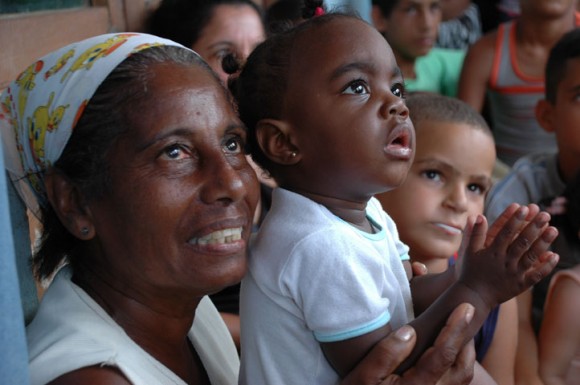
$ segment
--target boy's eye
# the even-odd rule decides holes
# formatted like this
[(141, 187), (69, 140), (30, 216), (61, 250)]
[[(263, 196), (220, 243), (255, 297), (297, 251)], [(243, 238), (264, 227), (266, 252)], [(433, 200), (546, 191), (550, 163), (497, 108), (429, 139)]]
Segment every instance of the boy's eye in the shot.
[(370, 92), (367, 85), (364, 81), (360, 80), (356, 80), (347, 85), (345, 89), (341, 93), (348, 94), (355, 94), (359, 95), (366, 94), (370, 93)]
[(481, 185), (477, 184), (471, 184), (467, 187), (470, 192), (473, 192), (479, 195), (484, 195), (487, 190), (487, 188)]
[(405, 89), (403, 84), (401, 83), (395, 83), (391, 88), (391, 92), (396, 96), (400, 98), (404, 98), (405, 96)]
[(437, 181), (441, 179), (441, 175), (438, 171), (432, 170), (427, 170), (423, 172), (423, 174), (427, 179), (431, 180), (435, 180)]

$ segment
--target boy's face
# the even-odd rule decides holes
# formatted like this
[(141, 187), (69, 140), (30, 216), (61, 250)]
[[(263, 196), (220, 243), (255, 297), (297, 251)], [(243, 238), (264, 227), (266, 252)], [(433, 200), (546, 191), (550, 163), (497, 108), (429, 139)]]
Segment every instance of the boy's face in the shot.
[(400, 0), (393, 10), (389, 17), (384, 19), (384, 26), (380, 32), (382, 32), (398, 57), (408, 60), (414, 60), (419, 57), (427, 55), (434, 45), (437, 35), (438, 28), (441, 21), (441, 9), (439, 0)]
[(297, 144), (300, 160), (298, 164), (302, 189), (307, 189), (311, 192), (352, 202), (366, 202), (372, 195), (399, 186), (405, 178), (411, 164), (414, 150), (414, 132), (407, 108), (402, 98), (403, 80), (391, 50), (383, 37), (372, 27), (360, 20), (340, 17), (322, 26), (315, 27), (310, 34), (299, 37), (292, 58), (287, 88), (284, 118), (292, 128), (292, 134)]
[(466, 124), (429, 121), (420, 121), (417, 127), (417, 141), (416, 156), (406, 181), (398, 188), (379, 197), (384, 208), (396, 223), (400, 237), (410, 248), (410, 255), (414, 260), (425, 261), (436, 258), (448, 258), (458, 251), (468, 216), (483, 213), (485, 195), (491, 185), (491, 176), (495, 161), (495, 151), (493, 139), (483, 131)]
[(536, 110), (537, 116), (540, 123), (547, 131), (555, 133), (557, 141), (560, 160), (563, 171), (573, 174), (580, 169), (580, 57), (567, 61), (565, 74), (557, 88), (556, 97), (556, 101), (553, 105), (545, 100), (540, 101)]

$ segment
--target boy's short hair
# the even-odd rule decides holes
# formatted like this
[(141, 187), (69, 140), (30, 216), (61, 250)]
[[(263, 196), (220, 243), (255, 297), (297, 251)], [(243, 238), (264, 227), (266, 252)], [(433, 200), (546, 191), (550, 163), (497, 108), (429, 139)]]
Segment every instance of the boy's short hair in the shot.
[(580, 28), (576, 28), (563, 35), (557, 43), (553, 47), (550, 52), (545, 71), (545, 86), (546, 100), (552, 104), (556, 103), (557, 88), (564, 77), (566, 72), (567, 62), (571, 59), (580, 57)]
[(410, 113), (410, 117), (413, 124), (417, 127), (419, 123), (426, 120), (439, 122), (460, 123), (467, 124), (484, 132), (491, 137), (492, 135), (490, 128), (482, 115), (466, 103), (458, 99), (434, 93), (421, 92), (412, 94), (406, 98), (406, 103)]

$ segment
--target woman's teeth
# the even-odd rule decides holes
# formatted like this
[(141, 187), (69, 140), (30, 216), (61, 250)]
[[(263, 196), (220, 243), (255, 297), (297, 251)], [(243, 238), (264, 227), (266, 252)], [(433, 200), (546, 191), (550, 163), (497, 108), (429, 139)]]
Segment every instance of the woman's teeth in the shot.
[(240, 240), (242, 232), (242, 226), (237, 228), (232, 228), (216, 231), (205, 236), (200, 238), (194, 238), (189, 241), (190, 244), (206, 245), (209, 244), (220, 244), (229, 243)]

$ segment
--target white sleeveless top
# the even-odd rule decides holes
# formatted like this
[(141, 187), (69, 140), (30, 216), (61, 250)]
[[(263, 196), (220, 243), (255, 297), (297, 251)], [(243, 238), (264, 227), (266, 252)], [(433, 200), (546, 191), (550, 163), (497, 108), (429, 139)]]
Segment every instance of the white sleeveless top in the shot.
[[(44, 296), (36, 316), (27, 328), (30, 376), (32, 385), (43, 385), (66, 373), (88, 366), (99, 365), (109, 365), (117, 367), (134, 385), (160, 385), (171, 384), (186, 385), (184, 381), (135, 343), (115, 321), (85, 292), (71, 281), (72, 270), (65, 267), (57, 275)], [(188, 335), (200, 357), (213, 385), (233, 385), (238, 383), (239, 360), (237, 352), (226, 326), (209, 298), (204, 297), (197, 308), (194, 323)]]

